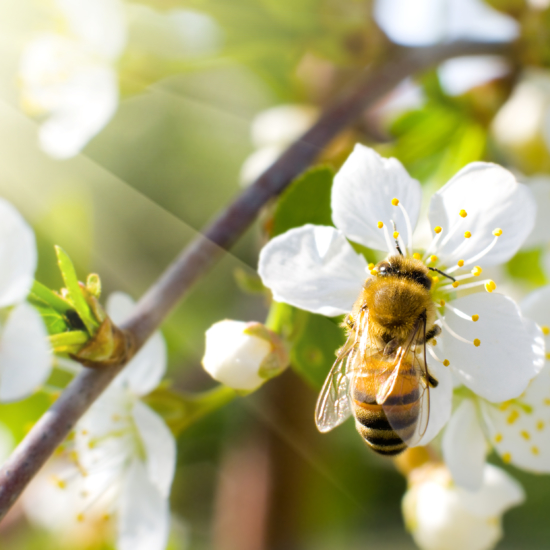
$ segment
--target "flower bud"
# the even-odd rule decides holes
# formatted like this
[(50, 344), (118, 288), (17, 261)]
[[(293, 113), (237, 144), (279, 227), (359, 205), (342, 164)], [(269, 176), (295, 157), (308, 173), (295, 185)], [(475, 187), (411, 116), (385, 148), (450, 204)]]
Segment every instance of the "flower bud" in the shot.
[(501, 516), (509, 508), (524, 501), (524, 492), (519, 483), (502, 470), (486, 463), (484, 470), (482, 486), (477, 492), (471, 492), (453, 484), (450, 473), (446, 468), (432, 463), (412, 471), (409, 477), (409, 488), (403, 498), (402, 506), (406, 527), (411, 533), (417, 545), (424, 550), (462, 550), (466, 548), (470, 550), (486, 550), (493, 548), (502, 535)]
[(257, 389), (264, 381), (281, 373), (289, 364), (288, 354), (280, 338), (262, 324), (257, 322), (244, 322), (232, 320), (226, 320), (216, 323), (206, 331), (206, 348), (202, 363), (206, 371), (216, 380), (234, 389), (251, 391)]

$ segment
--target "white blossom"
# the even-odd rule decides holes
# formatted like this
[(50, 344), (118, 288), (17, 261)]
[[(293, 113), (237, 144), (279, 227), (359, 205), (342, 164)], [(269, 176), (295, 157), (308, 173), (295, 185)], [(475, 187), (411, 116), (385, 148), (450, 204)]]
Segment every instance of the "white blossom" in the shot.
[(251, 131), (252, 142), (256, 150), (245, 160), (241, 169), (240, 178), (241, 184), (245, 186), (251, 183), (278, 158), (291, 143), (297, 139), (313, 125), (318, 116), (318, 110), (311, 105), (293, 104), (282, 104), (268, 109), (259, 113), (252, 122)]
[[(431, 292), (436, 306), (440, 309), (437, 322), (443, 329), (435, 347), (429, 346), (428, 366), (440, 385), (432, 390), (430, 422), (422, 444), (434, 437), (450, 416), (453, 380), (490, 402), (500, 402), (518, 397), (543, 366), (544, 354), (540, 341), (540, 331), (532, 321), (523, 318), (517, 305), (507, 297), (494, 292), (495, 282), (479, 277), (483, 270), (479, 264), (493, 266), (507, 261), (515, 254), (534, 226), (535, 202), (527, 187), (517, 182), (511, 173), (496, 165), (478, 162), (465, 167), (431, 198), (429, 216), (434, 238), (423, 255), (413, 251), (412, 233), (418, 219), (421, 201), (421, 185), (409, 176), (398, 160), (381, 158), (376, 152), (358, 144), (336, 176), (332, 190), (332, 218), (336, 227), (307, 225), (293, 229), (272, 239), (260, 253), (259, 272), (264, 284), (272, 290), (274, 299), (316, 313), (331, 316), (349, 313), (365, 282), (367, 261), (353, 249), (348, 240), (394, 255), (396, 250), (387, 228), (395, 223), (401, 250), (457, 279), (450, 285), (442, 275), (435, 276)], [(473, 289), (489, 291), (471, 294)]]
[(51, 371), (52, 363), (48, 344), (46, 327), (37, 311), (24, 301), (32, 286), (37, 262), (37, 255), (35, 239), (32, 229), (13, 206), (5, 200), (0, 199), (0, 309), (0, 378), (0, 401), (14, 401), (28, 396), (38, 389), (47, 379)]
[[(486, 455), (491, 447), (499, 454), (504, 462), (529, 471), (540, 473), (550, 473), (550, 438), (548, 434), (550, 427), (550, 368), (547, 355), (546, 364), (543, 369), (530, 383), (525, 391), (519, 397), (499, 403), (492, 403), (475, 396), (469, 396), (462, 401), (450, 420), (443, 439), (443, 452), (446, 463), (453, 475), (453, 479), (464, 487), (474, 489), (480, 486)], [(549, 345), (550, 323), (550, 287), (546, 286), (530, 294), (521, 304), (523, 314), (533, 320), (542, 328), (537, 345), (543, 350)]]
[(31, 114), (46, 117), (39, 130), (39, 141), (42, 149), (54, 158), (67, 158), (75, 155), (103, 128), (113, 115), (118, 105), (118, 79), (115, 65), (126, 44), (126, 25), (122, 0), (55, 0), (56, 13), (62, 20), (62, 30), (41, 32), (29, 42), (23, 52), (20, 65), (21, 100), (24, 109)]
[(404, 496), (402, 506), (406, 527), (411, 533), (417, 545), (423, 550), (488, 550), (494, 547), (502, 535), (501, 516), (510, 508), (523, 502), (525, 497), (521, 485), (505, 472), (495, 466), (489, 465), (484, 466), (482, 485), (478, 491), (471, 492), (454, 485), (448, 471), (442, 466), (427, 465), (412, 472), (409, 488)]
[[(144, 346), (75, 426), (72, 448), (68, 454), (73, 464), (49, 479), (49, 490), (43, 498), (29, 496), (26, 500), (26, 506), (31, 517), (46, 528), (62, 530), (73, 529), (76, 523), (90, 521), (94, 523), (99, 516), (116, 521), (117, 550), (163, 550), (167, 543), (170, 521), (170, 514), (168, 498), (175, 469), (176, 445), (173, 436), (161, 417), (139, 399), (157, 387), (165, 371), (166, 365), (166, 348), (160, 333), (156, 333)], [(107, 312), (116, 324), (128, 317), (133, 307), (132, 299), (121, 293), (115, 293), (108, 299)], [(43, 502), (47, 498), (47, 507)]]
[(215, 324), (206, 331), (206, 348), (202, 363), (206, 371), (216, 380), (236, 390), (253, 391), (269, 378), (277, 375), (288, 366), (288, 355), (283, 344), (276, 334), (269, 330), (261, 323), (253, 322), (248, 323), (234, 320), (224, 320)]

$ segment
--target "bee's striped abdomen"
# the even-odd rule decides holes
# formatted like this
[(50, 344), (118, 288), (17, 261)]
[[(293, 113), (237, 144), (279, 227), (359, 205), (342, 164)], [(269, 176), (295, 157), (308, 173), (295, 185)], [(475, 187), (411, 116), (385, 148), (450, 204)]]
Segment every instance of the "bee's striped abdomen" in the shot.
[[(366, 378), (359, 377), (354, 380), (351, 397), (353, 411), (355, 417), (357, 430), (371, 448), (378, 453), (384, 455), (395, 455), (403, 451), (407, 446), (403, 439), (407, 440), (414, 432), (420, 409), (419, 398), (419, 389), (417, 384), (409, 385), (407, 394), (389, 395), (385, 402), (385, 406), (392, 406), (392, 401), (394, 401), (392, 416), (393, 428), (390, 424), (381, 404), (376, 404), (376, 399), (366, 384)], [(399, 430), (401, 436), (394, 430)]]

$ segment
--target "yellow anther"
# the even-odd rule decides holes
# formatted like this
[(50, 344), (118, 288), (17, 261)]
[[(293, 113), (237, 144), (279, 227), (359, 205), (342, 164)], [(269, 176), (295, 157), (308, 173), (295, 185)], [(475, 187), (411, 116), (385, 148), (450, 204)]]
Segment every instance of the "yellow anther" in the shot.
[(497, 237), (501, 236), (503, 231), (502, 230), (501, 228), (497, 228), (493, 231), (493, 235)]
[(378, 221), (377, 223), (377, 227), (380, 229), (383, 228), (384, 225), (382, 221)]
[(414, 253), (413, 254), (413, 258), (417, 260), (421, 260), (422, 257), (420, 253), (416, 252)]
[(105, 521), (109, 521), (111, 519), (111, 515), (109, 513), (105, 513), (104, 515), (103, 513), (102, 519)]
[(393, 198), (391, 202), (393, 206), (397, 206), (399, 204), (399, 200), (397, 198)]
[(52, 476), (52, 480), (58, 488), (63, 489), (65, 489), (67, 485), (65, 480), (62, 479), (57, 477), (58, 476)]
[(507, 423), (509, 424), (513, 424), (519, 417), (520, 416), (518, 411), (517, 410), (513, 410), (510, 414), (507, 419)]
[(474, 346), (479, 347), (481, 342), (480, 341), (480, 340), (476, 338), (473, 342)]
[(550, 352), (546, 352), (545, 356), (547, 360), (550, 360)]
[(441, 299), (440, 301), (440, 305), (441, 307), (445, 306), (445, 300)]
[(482, 272), (482, 268), (480, 266), (476, 266), (472, 269), (471, 273), (475, 276), (479, 276)]
[(543, 421), (541, 420), (539, 420), (536, 425), (537, 430), (542, 431), (545, 425)]
[(511, 462), (512, 458), (511, 454), (509, 452), (502, 454), (502, 459), (505, 464), (506, 462), (506, 464)]
[(372, 269), (371, 271), (370, 269), (370, 273), (372, 276), (376, 276), (378, 273), (378, 271), (376, 269)]
[(84, 436), (88, 435), (88, 431), (87, 430), (83, 430), (82, 429), (81, 434)]
[(436, 262), (438, 260), (437, 256), (433, 255), (431, 255), (429, 259), (430, 259), (431, 262)]
[(486, 282), (484, 286), (485, 286), (486, 291), (490, 293), (494, 291), (497, 288), (495, 283), (491, 280), (487, 281), (489, 282)]
[(453, 288), (457, 288), (460, 284), (459, 281), (454, 281), (452, 284)]
[(83, 522), (85, 518), (84, 519), (84, 515), (83, 513), (79, 513), (76, 517), (77, 521), (82, 522)]
[(394, 231), (393, 234), (393, 238), (396, 239), (399, 237), (399, 233), (398, 231)]
[(457, 264), (459, 267), (463, 267), (465, 262), (465, 261), (461, 259), (461, 260), (458, 261)]
[(431, 345), (434, 347), (438, 346), (437, 345), (437, 341), (434, 337), (431, 341)]
[(550, 406), (550, 399), (546, 398), (544, 400), (544, 404), (548, 406)]
[(437, 234), (441, 233), (442, 229), (442, 227), (441, 226), (437, 226), (434, 228), (434, 232)]
[(471, 232), (467, 231), (464, 233), (464, 237), (467, 239), (471, 238), (472, 235)]
[(520, 434), (525, 440), (529, 440), (530, 439), (530, 435), (526, 430), (522, 430), (520, 433)]
[(373, 268), (374, 270), (375, 264), (371, 262), (371, 263), (368, 264), (368, 268), (370, 272)]
[(544, 325), (540, 327), (542, 331), (545, 336), (550, 334), (550, 327)]
[(495, 435), (494, 439), (495, 443), (499, 443), (501, 442), (503, 438), (502, 434), (499, 433)]
[(444, 361), (443, 359), (443, 364), (445, 367), (449, 366), (450, 363), (449, 360), (445, 359)]
[(434, 275), (433, 277), (432, 275), (432, 280), (434, 284), (438, 283), (439, 281), (439, 277)]
[(477, 322), (479, 320), (479, 316), (478, 314), (474, 314), (473, 316), (472, 314), (472, 318), (471, 316), (473, 322)]
[(539, 450), (537, 446), (532, 446), (531, 451), (534, 455), (538, 455), (539, 454)]
[(465, 218), (467, 216), (467, 212), (463, 209), (461, 209), (459, 213), (459, 215), (463, 218)]

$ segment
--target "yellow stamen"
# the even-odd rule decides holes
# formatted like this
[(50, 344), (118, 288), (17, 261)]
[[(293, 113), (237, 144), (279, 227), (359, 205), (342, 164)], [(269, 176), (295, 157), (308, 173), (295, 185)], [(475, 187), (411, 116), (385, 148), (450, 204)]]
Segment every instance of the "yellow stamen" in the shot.
[(468, 239), (471, 238), (472, 234), (471, 236), (471, 232), (467, 231), (464, 233), (464, 237)]
[(413, 256), (413, 258), (417, 260), (421, 260), (422, 257), (420, 253), (414, 253)]
[(368, 268), (370, 272), (373, 268), (374, 270), (375, 264), (371, 262), (371, 263), (368, 264)]
[(471, 271), (474, 276), (479, 276), (482, 272), (482, 268), (479, 266), (475, 266)]
[(545, 325), (540, 328), (545, 336), (550, 334), (550, 327), (549, 327)]
[(80, 513), (76, 516), (77, 521), (82, 522), (84, 521), (84, 514)]
[(463, 209), (461, 209), (459, 213), (460, 216), (464, 218), (467, 216), (467, 212)]
[(463, 267), (463, 266), (465, 262), (465, 261), (461, 259), (461, 260), (458, 261), (457, 264), (459, 267)]
[(512, 459), (512, 458), (510, 453), (505, 453), (502, 455), (502, 459), (504, 463), (510, 463)]
[(494, 291), (497, 287), (494, 281), (490, 280), (484, 285), (486, 290), (486, 291), (490, 293)]
[(479, 347), (481, 342), (480, 341), (480, 340), (476, 338), (473, 342), (474, 346)]
[(435, 338), (431, 340), (431, 343), (433, 347), (437, 346), (437, 341)]
[(526, 430), (522, 430), (520, 433), (520, 434), (525, 440), (529, 440), (530, 439), (530, 435)]
[(67, 485), (65, 480), (62, 479), (57, 477), (58, 476), (53, 476), (52, 478), (53, 482), (57, 485), (57, 487), (61, 489), (65, 489)]
[(445, 367), (449, 366), (450, 362), (446, 359), (444, 361), (443, 359), (443, 364)]
[(474, 314), (473, 316), (472, 314), (472, 318), (471, 316), (473, 322), (477, 322), (479, 320), (479, 316), (478, 314)]
[(517, 410), (513, 410), (507, 419), (507, 423), (511, 425), (512, 424), (519, 418), (519, 413)]
[(545, 356), (547, 360), (550, 360), (550, 352), (546, 352)]
[(546, 398), (544, 400), (544, 404), (548, 406), (550, 406), (550, 399)]
[(434, 228), (434, 232), (437, 234), (438, 234), (442, 231), (442, 227), (441, 226), (437, 226)]
[(378, 271), (376, 269), (372, 269), (371, 271), (370, 269), (370, 273), (372, 276), (376, 276), (378, 273)]
[(538, 455), (539, 454), (539, 450), (537, 446), (533, 446), (531, 449), (531, 451), (534, 455)]
[(391, 202), (393, 206), (397, 206), (399, 204), (399, 200), (397, 198), (393, 198)]
[(536, 425), (537, 430), (541, 431), (544, 427), (545, 425), (543, 421), (541, 420), (539, 420)]
[(438, 260), (437, 256), (433, 255), (431, 255), (429, 259), (430, 259), (431, 262), (436, 262)]
[(379, 229), (382, 229), (384, 225), (382, 221), (378, 221), (377, 225)]
[(452, 284), (453, 288), (457, 288), (460, 284), (459, 281), (454, 281)]
[(498, 433), (497, 435), (496, 433), (494, 440), (496, 443), (500, 443), (501, 442), (503, 438), (502, 434)]
[(443, 306), (441, 307), (445, 306), (445, 302), (442, 298), (440, 301), (440, 306)]
[(497, 228), (493, 231), (493, 235), (497, 237), (501, 236), (503, 231), (502, 230), (501, 228)]
[(396, 239), (399, 237), (399, 233), (398, 231), (394, 231), (393, 234), (393, 238)]
[(434, 275), (435, 276), (432, 276), (433, 283), (435, 284), (439, 282), (439, 277)]

